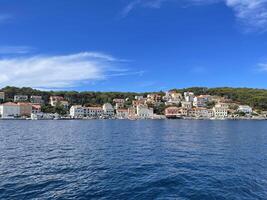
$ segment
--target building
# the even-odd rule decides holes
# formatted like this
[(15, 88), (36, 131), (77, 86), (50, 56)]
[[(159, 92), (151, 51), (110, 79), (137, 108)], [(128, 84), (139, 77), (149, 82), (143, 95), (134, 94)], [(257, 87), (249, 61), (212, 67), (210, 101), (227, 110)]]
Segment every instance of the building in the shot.
[(228, 116), (228, 104), (222, 103), (218, 103), (220, 104), (216, 104), (213, 108), (213, 114), (215, 118), (227, 118)]
[(0, 102), (4, 102), (5, 98), (5, 92), (0, 92)]
[(37, 104), (33, 104), (32, 107), (32, 113), (34, 114), (41, 113), (41, 105)]
[(172, 106), (173, 107), (169, 107), (165, 109), (165, 116), (168, 118), (177, 118), (180, 114), (180, 109), (178, 107)]
[(14, 102), (24, 102), (28, 101), (28, 96), (26, 95), (15, 95), (14, 98)]
[(104, 112), (102, 108), (100, 107), (84, 107), (84, 116), (87, 117), (91, 117), (98, 118), (103, 116), (104, 114)]
[(209, 95), (202, 95), (194, 97), (193, 102), (193, 106), (198, 107), (205, 107), (210, 100), (211, 100), (211, 96)]
[(142, 96), (135, 96), (135, 100), (143, 100), (145, 98)]
[(115, 109), (120, 109), (124, 108), (124, 106), (125, 100), (123, 99), (113, 99), (113, 101), (115, 104)]
[(67, 110), (69, 107), (69, 102), (65, 100), (64, 99), (63, 97), (59, 96), (50, 96), (49, 103), (51, 106), (55, 107), (57, 105), (62, 105), (64, 108), (65, 109)]
[(191, 109), (192, 107), (192, 102), (190, 102), (182, 101), (181, 104), (182, 108)]
[(194, 93), (192, 92), (184, 92), (184, 98), (186, 102), (193, 102), (194, 98)]
[(137, 117), (141, 118), (142, 119), (149, 119), (153, 118), (154, 112), (153, 113), (153, 108), (148, 108), (147, 106), (143, 105), (138, 105), (137, 108)]
[(238, 109), (237, 110), (238, 112), (242, 112), (247, 114), (251, 114), (252, 112), (252, 108), (250, 106), (246, 105), (239, 105)]
[(176, 92), (177, 91), (170, 91), (166, 92), (164, 97), (162, 98), (165, 102), (165, 105), (179, 105), (181, 102), (183, 98), (181, 94)]
[(136, 118), (136, 111), (135, 107), (131, 107), (129, 108), (128, 109), (128, 118), (132, 119)]
[(16, 105), (18, 105), (20, 109), (20, 114), (21, 118), (22, 116), (26, 117), (30, 117), (32, 113), (32, 104), (28, 103), (20, 102)]
[(18, 104), (10, 102), (2, 104), (0, 106), (0, 118), (15, 118), (20, 116), (20, 106)]
[(125, 103), (125, 100), (124, 99), (120, 99), (116, 98), (118, 99), (113, 99), (113, 102), (116, 103)]
[(62, 101), (64, 101), (64, 98), (60, 96), (50, 96), (49, 103), (50, 105), (54, 107), (55, 106)]
[(156, 104), (161, 103), (161, 99), (162, 99), (161, 95), (157, 94), (148, 94), (147, 96), (146, 103), (149, 104)]
[(61, 106), (62, 105), (64, 108), (65, 109), (67, 110), (69, 107), (69, 102), (64, 100), (59, 102)]
[(129, 118), (129, 114), (128, 109), (117, 109), (116, 112), (116, 117), (119, 119), (125, 119)]
[(114, 116), (114, 110), (113, 106), (109, 103), (105, 103), (103, 106), (104, 115), (109, 116)]
[(80, 105), (74, 105), (76, 106), (71, 106), (70, 111), (70, 116), (73, 118), (83, 118), (85, 115), (85, 108)]
[(212, 109), (200, 108), (194, 108), (195, 112), (195, 117), (206, 118), (212, 118), (214, 114)]
[(132, 103), (133, 107), (135, 107), (135, 108), (139, 105), (145, 105), (146, 103), (146, 99), (142, 99), (138, 100), (133, 100)]
[(31, 96), (30, 98), (30, 102), (34, 104), (42, 104), (43, 103), (42, 96)]

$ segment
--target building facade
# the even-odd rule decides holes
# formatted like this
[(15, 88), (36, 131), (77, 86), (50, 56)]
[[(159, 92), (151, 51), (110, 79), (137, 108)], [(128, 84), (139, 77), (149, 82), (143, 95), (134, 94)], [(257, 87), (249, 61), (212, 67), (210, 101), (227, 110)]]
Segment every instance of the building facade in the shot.
[(7, 103), (1, 104), (0, 107), (0, 117), (3, 118), (15, 118), (20, 116), (20, 106), (15, 103), (9, 102)]
[(43, 103), (42, 96), (31, 96), (30, 98), (30, 102), (34, 104), (42, 104)]
[(147, 106), (143, 105), (138, 105), (136, 109), (137, 111), (137, 117), (141, 118), (142, 119), (149, 119), (153, 118), (154, 115), (153, 108), (148, 108)]
[(109, 116), (114, 116), (114, 110), (113, 106), (109, 103), (105, 103), (103, 106), (104, 115)]
[(14, 102), (24, 102), (28, 101), (28, 96), (26, 95), (15, 95), (14, 98)]

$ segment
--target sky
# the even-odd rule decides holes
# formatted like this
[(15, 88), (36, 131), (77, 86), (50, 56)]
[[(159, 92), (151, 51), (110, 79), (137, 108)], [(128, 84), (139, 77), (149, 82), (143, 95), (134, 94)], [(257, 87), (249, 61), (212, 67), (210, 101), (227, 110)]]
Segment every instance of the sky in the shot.
[(214, 87), (242, 87), (267, 88), (267, 0), (89, 0), (0, 0), (0, 87), (10, 86), (25, 87), (31, 87), (44, 90), (111, 91), (133, 91), (137, 92), (166, 90), (174, 88), (180, 88), (197, 86)]

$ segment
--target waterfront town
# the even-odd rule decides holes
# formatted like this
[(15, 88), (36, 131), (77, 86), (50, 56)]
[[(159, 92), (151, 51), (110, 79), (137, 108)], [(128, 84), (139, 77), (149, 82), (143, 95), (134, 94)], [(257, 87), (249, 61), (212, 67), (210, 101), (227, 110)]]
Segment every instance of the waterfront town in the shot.
[[(185, 92), (182, 94), (176, 91), (168, 91), (163, 94), (152, 93), (145, 96), (135, 96), (133, 100), (116, 98), (112, 100), (112, 103), (105, 103), (101, 106), (72, 105), (62, 96), (50, 96), (48, 104), (52, 107), (60, 106), (66, 112), (63, 114), (55, 112), (51, 113), (43, 112), (41, 107), (45, 104), (42, 96), (29, 96), (21, 94), (15, 95), (13, 101), (5, 101), (5, 93), (0, 91), (0, 119), (29, 119), (33, 120), (52, 119), (129, 119), (133, 120), (144, 119), (214, 119), (222, 120), (229, 119), (250, 119), (267, 120), (267, 112), (265, 111), (253, 110), (253, 108), (247, 105), (241, 105), (226, 98), (217, 96), (207, 95), (196, 95), (192, 92)], [(156, 108), (164, 106), (163, 113), (159, 114), (154, 112)]]

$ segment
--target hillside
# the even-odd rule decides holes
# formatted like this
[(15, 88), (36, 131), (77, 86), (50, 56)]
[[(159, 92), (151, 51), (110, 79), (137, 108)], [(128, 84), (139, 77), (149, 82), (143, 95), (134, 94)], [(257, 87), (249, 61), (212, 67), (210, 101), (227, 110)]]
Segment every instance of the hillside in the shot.
[[(100, 105), (107, 102), (111, 103), (114, 98), (129, 98), (129, 100), (133, 100), (135, 95), (146, 95), (147, 93), (121, 92), (102, 92), (86, 91), (82, 92), (72, 91), (42, 91), (26, 87), (21, 88), (13, 87), (7, 86), (9, 87), (2, 88), (1, 91), (6, 92), (6, 101), (12, 101), (14, 95), (18, 94), (22, 94), (30, 96), (33, 95), (39, 95), (43, 97), (45, 103), (48, 103), (49, 96), (54, 95), (58, 95), (62, 96), (72, 104), (81, 104), (96, 105)], [(190, 88), (178, 89), (172, 89), (182, 93), (186, 91), (190, 91), (195, 93), (196, 95), (205, 94), (215, 95), (228, 98), (236, 102), (249, 105), (256, 109), (267, 110), (267, 89), (239, 88), (231, 88), (227, 87), (217, 88), (195, 87)], [(163, 95), (162, 91), (157, 92)]]

